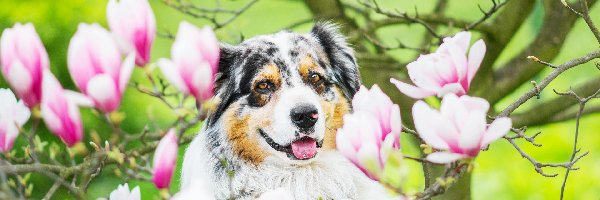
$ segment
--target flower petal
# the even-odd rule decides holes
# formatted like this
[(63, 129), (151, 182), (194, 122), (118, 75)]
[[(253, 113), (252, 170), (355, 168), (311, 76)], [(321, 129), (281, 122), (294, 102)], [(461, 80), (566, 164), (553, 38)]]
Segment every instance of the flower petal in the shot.
[(159, 59), (158, 64), (159, 67), (165, 78), (177, 89), (183, 93), (188, 94), (189, 94), (189, 90), (187, 86), (185, 84), (179, 72), (178, 67), (170, 60), (166, 59), (162, 58), (164, 59)]
[(110, 112), (115, 111), (118, 107), (120, 103), (120, 94), (117, 89), (115, 82), (110, 75), (106, 74), (101, 74), (96, 76), (89, 80), (87, 87), (88, 91), (87, 92), (88, 96), (93, 99), (97, 108), (104, 112)]
[(441, 129), (445, 131), (450, 131), (451, 128), (448, 128), (449, 124), (448, 124), (447, 120), (443, 120), (447, 122), (436, 121), (441, 118), (438, 113), (436, 117), (436, 112), (431, 109), (424, 101), (419, 101), (414, 104), (412, 112), (415, 125), (420, 137), (428, 144), (437, 149), (448, 149), (449, 146), (447, 141), (446, 141), (436, 132)]
[(492, 142), (493, 141), (503, 136), (509, 132), (511, 127), (512, 127), (512, 123), (511, 119), (506, 117), (501, 117), (503, 118), (498, 118), (493, 121), (487, 129), (486, 133), (484, 134), (481, 146), (485, 146)]
[(94, 102), (93, 99), (90, 98), (81, 93), (69, 90), (65, 90), (65, 96), (68, 100), (69, 101), (74, 103), (79, 106), (89, 107), (93, 107), (94, 106)]
[(480, 39), (473, 44), (469, 52), (468, 59), (468, 69), (467, 78), (470, 86), (471, 81), (475, 75), (479, 68), (486, 52), (486, 46), (484, 42)]
[(452, 83), (444, 85), (438, 92), (437, 95), (438, 97), (442, 97), (445, 95), (450, 93), (455, 94), (461, 96), (465, 94), (466, 94), (466, 92), (462, 85), (458, 83)]
[(466, 157), (465, 155), (448, 152), (436, 152), (429, 154), (426, 158), (427, 160), (432, 162), (441, 164), (454, 162), (455, 161)]
[(413, 98), (420, 99), (430, 96), (437, 94), (435, 93), (437, 92), (427, 91), (422, 89), (405, 83), (397, 80), (391, 77), (390, 82), (392, 83), (404, 94), (408, 96)]
[(126, 89), (128, 83), (130, 79), (135, 66), (135, 55), (134, 53), (130, 53), (125, 59), (122, 64), (119, 77), (119, 88), (118, 88), (120, 93), (123, 94)]

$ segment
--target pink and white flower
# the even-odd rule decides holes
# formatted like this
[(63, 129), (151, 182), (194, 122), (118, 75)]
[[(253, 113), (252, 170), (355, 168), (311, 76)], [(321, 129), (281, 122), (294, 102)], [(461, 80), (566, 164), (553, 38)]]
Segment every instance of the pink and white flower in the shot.
[(390, 152), (400, 148), (399, 137), (401, 130), (400, 111), (398, 105), (392, 103), (390, 98), (386, 95), (376, 85), (370, 90), (363, 86), (355, 96), (352, 102), (354, 109), (354, 113), (345, 115), (343, 128), (338, 129), (336, 137), (337, 148), (339, 152), (347, 158), (373, 180), (379, 180), (381, 176)]
[(205, 101), (212, 98), (213, 94), (215, 75), (218, 69), (219, 55), (220, 51), (218, 42), (213, 31), (208, 27), (200, 29), (185, 21), (180, 24), (175, 41), (171, 49), (171, 60), (165, 59), (159, 59), (158, 65), (166, 79), (175, 87), (183, 93), (193, 95), (199, 101)]
[(377, 120), (381, 126), (382, 133), (386, 136), (389, 134), (399, 135), (401, 131), (401, 124), (400, 111), (399, 106), (393, 103), (391, 99), (383, 92), (377, 84), (374, 84), (369, 91), (369, 89), (363, 86), (361, 86), (358, 92), (354, 96), (352, 101), (352, 105), (354, 112), (365, 112), (370, 114), (374, 116)]
[(128, 53), (132, 51), (136, 53), (135, 63), (139, 66), (144, 66), (149, 62), (151, 49), (156, 33), (156, 23), (154, 14), (147, 0), (110, 0), (107, 7), (107, 15), (108, 23), (112, 32), (116, 34)]
[(70, 147), (74, 145), (82, 139), (83, 135), (83, 126), (78, 105), (88, 105), (92, 103), (87, 98), (80, 94), (71, 91), (67, 91), (63, 89), (59, 82), (49, 70), (46, 70), (43, 74), (41, 111), (42, 116), (48, 129), (60, 138), (65, 143)]
[(113, 191), (110, 194), (109, 200), (139, 200), (141, 199), (141, 195), (139, 186), (137, 186), (130, 191), (127, 183), (120, 185)]
[(11, 86), (19, 98), (23, 100), (28, 107), (33, 107), (39, 104), (41, 100), (42, 71), (49, 68), (49, 62), (48, 55), (33, 25), (30, 23), (23, 25), (18, 23), (12, 28), (8, 28), (3, 31), (0, 41), (0, 57), (2, 68), (2, 72), (6, 80)]
[(161, 139), (156, 149), (153, 160), (153, 178), (152, 180), (156, 187), (160, 189), (167, 188), (170, 184), (173, 173), (176, 163), (178, 152), (178, 146), (176, 134), (174, 129), (170, 129), (166, 135)]
[(30, 110), (24, 105), (23, 101), (17, 101), (14, 94), (8, 89), (0, 88), (0, 152), (6, 152), (11, 150), (13, 146), (14, 142), (17, 137), (19, 133), (19, 129), (26, 123), (30, 116)]
[(417, 60), (412, 62), (407, 65), (408, 73), (411, 80), (416, 86), (411, 85), (392, 78), (390, 81), (403, 93), (413, 98), (423, 98), (435, 95), (441, 97), (448, 93), (452, 93), (459, 96), (467, 94), (472, 80), (480, 66), (486, 51), (485, 43), (481, 39), (475, 42), (471, 47), (468, 53), (468, 57), (466, 56), (471, 37), (470, 32), (461, 32), (450, 38), (444, 38), (443, 42), (436, 52), (426, 55), (421, 55)]
[(455, 161), (459, 159), (476, 157), (481, 149), (489, 144), (493, 141), (505, 135), (510, 129), (512, 125), (511, 119), (506, 117), (497, 118), (489, 126), (486, 121), (486, 114), (489, 108), (489, 104), (485, 99), (467, 96), (458, 97), (451, 93), (444, 96), (441, 104), (440, 111), (435, 110), (430, 107), (423, 101), (418, 101), (413, 107), (413, 116), (416, 129), (422, 139), (428, 144), (435, 148), (443, 151), (431, 153), (427, 156), (427, 160), (437, 163), (447, 163)]
[(111, 112), (117, 110), (120, 104), (122, 96), (126, 88), (134, 67), (134, 60), (135, 56), (132, 52), (122, 63), (122, 59), (117, 44), (109, 32), (97, 24), (80, 24), (77, 31), (71, 40), (68, 51), (68, 69), (76, 85), (80, 90), (94, 101), (95, 107), (104, 112)]

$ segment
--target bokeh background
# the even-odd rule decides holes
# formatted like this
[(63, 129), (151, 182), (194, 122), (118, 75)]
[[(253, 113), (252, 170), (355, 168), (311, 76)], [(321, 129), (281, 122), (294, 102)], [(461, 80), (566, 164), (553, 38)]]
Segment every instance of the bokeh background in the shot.
[[(34, 24), (50, 56), (52, 71), (67, 89), (76, 89), (67, 71), (66, 56), (68, 44), (79, 23), (98, 23), (107, 28), (105, 13), (106, 0), (0, 0), (0, 31), (18, 22), (30, 22)], [(530, 200), (558, 199), (564, 169), (545, 169), (550, 173), (559, 173), (559, 177), (549, 178), (537, 174), (529, 162), (521, 157), (515, 149), (504, 139), (492, 144), (489, 150), (481, 153), (477, 158), (472, 178), (471, 197), (478, 200), (497, 199), (526, 199)], [(297, 22), (311, 17), (310, 12), (303, 2), (298, 0), (262, 0), (226, 27), (216, 31), (219, 39), (224, 42), (236, 44), (243, 38), (276, 32)], [(600, 114), (593, 114), (582, 118), (579, 148), (590, 153), (575, 166), (582, 168), (571, 173), (566, 189), (565, 199), (600, 199)], [(523, 149), (540, 162), (564, 162), (570, 157), (575, 126), (574, 120), (538, 127), (530, 127), (530, 132), (543, 131), (537, 140), (544, 146), (535, 147), (527, 143), (520, 143)], [(129, 88), (125, 94), (121, 109), (127, 115), (122, 127), (129, 132), (140, 132), (149, 122), (165, 128), (175, 120), (173, 113), (156, 100)], [(583, 20), (579, 20), (569, 35), (559, 55), (551, 63), (560, 63), (579, 56), (599, 47)], [(523, 49), (533, 40), (542, 23), (544, 12), (541, 0), (537, 1), (535, 11), (530, 15), (495, 65), (500, 65)], [(208, 21), (191, 18), (157, 0), (150, 0), (156, 16), (158, 32), (168, 32), (175, 33), (180, 22), (186, 20), (200, 26), (208, 25)], [(600, 76), (600, 72), (591, 62), (566, 73), (551, 84), (542, 94), (540, 100), (533, 100), (523, 106), (531, 106), (540, 101), (553, 97), (552, 88), (562, 91), (592, 76)], [(419, 45), (423, 29), (414, 25), (387, 28), (379, 33), (385, 42), (400, 39), (406, 45)], [(467, 1), (455, 0), (450, 2), (446, 14), (456, 18), (468, 20), (478, 19), (481, 15), (477, 5), (487, 6), (491, 3), (486, 0)], [(113, 175), (111, 168), (107, 168), (91, 185), (86, 195), (90, 199), (105, 197), (124, 180)], [(421, 12), (431, 11), (435, 1), (431, 0), (380, 1), (387, 8), (414, 12), (415, 7)], [(408, 160), (409, 175), (405, 183), (408, 192), (421, 191), (424, 185), (419, 164)], [(82, 109), (87, 134), (94, 130), (102, 136), (110, 129), (90, 110)], [(170, 55), (171, 39), (158, 36), (152, 50), (152, 62)], [(131, 180), (128, 185), (141, 187), (143, 199), (158, 199), (158, 192), (151, 183)], [(34, 175), (35, 191), (43, 191), (39, 194), (34, 194), (34, 198), (41, 198), (53, 183)], [(399, 59), (407, 62), (415, 57), (416, 52), (404, 50), (387, 52)], [(502, 109), (531, 86), (521, 88), (497, 105), (496, 109)], [(245, 0), (225, 1), (221, 5), (227, 8), (237, 8), (245, 4)], [(43, 128), (37, 133), (44, 139), (59, 143), (57, 139)], [(132, 80), (144, 82), (142, 70), (136, 69)], [(178, 191), (179, 165), (170, 191)], [(591, 7), (592, 19), (600, 19), (600, 7)], [(61, 189), (53, 199), (69, 199), (66, 191)], [(307, 32), (311, 27), (311, 23), (296, 27), (294, 31)], [(416, 152), (414, 145), (404, 145), (402, 150), (409, 154)], [(366, 76), (362, 79), (388, 85), (387, 79), (377, 80)], [(213, 1), (194, 1), (197, 5), (214, 6)], [(25, 139), (20, 136), (14, 148), (25, 144)], [(9, 87), (0, 76), (0, 89)], [(184, 145), (180, 150), (180, 156), (185, 149)], [(533, 79), (540, 80), (542, 75)], [(549, 73), (549, 69), (540, 75)]]

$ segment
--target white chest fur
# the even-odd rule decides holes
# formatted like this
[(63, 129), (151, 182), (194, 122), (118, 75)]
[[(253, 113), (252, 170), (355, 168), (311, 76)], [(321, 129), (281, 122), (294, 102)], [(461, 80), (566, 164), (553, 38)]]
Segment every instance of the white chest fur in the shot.
[[(270, 190), (282, 187), (291, 192), (295, 199), (304, 200), (323, 198), (324, 199), (385, 199), (389, 197), (383, 187), (368, 178), (347, 160), (335, 151), (322, 151), (310, 164), (300, 165), (290, 165), (277, 162), (268, 158), (258, 166), (248, 164), (243, 161), (230, 161), (235, 165), (232, 176), (228, 175), (227, 170), (222, 165), (222, 161), (215, 155), (216, 151), (224, 155), (230, 154), (226, 147), (215, 148), (211, 151), (206, 148), (206, 139), (202, 134), (190, 144), (185, 154), (182, 173), (182, 188), (194, 185), (204, 185), (210, 187), (217, 199), (253, 199), (262, 193)], [(194, 184), (198, 181), (204, 181), (206, 184)]]

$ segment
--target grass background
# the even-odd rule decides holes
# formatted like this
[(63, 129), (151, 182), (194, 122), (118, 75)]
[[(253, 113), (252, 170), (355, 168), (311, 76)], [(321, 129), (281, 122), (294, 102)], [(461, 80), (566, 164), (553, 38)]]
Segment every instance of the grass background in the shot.
[[(99, 23), (106, 28), (105, 8), (108, 1), (102, 0), (1, 0), (0, 5), (0, 30), (10, 27), (17, 22), (30, 22), (34, 24), (50, 56), (52, 72), (58, 77), (65, 88), (76, 89), (67, 72), (66, 55), (68, 44), (79, 23)], [(528, 161), (520, 157), (516, 150), (506, 141), (500, 141), (492, 144), (491, 148), (478, 156), (472, 178), (472, 197), (477, 200), (494, 199), (558, 199), (564, 169), (546, 169), (547, 171), (561, 173), (557, 178), (546, 178), (536, 173)], [(264, 0), (259, 2), (228, 26), (217, 31), (218, 38), (224, 42), (237, 43), (242, 38), (248, 38), (255, 35), (273, 33), (291, 24), (311, 17), (309, 10), (301, 0)], [(577, 164), (581, 169), (570, 174), (566, 190), (566, 199), (600, 199), (600, 114), (586, 116), (582, 121), (579, 147), (591, 153)], [(570, 157), (575, 126), (573, 121), (531, 128), (529, 133), (544, 131), (538, 140), (542, 147), (535, 147), (526, 143), (520, 143), (524, 150), (540, 162), (564, 162)], [(121, 109), (127, 115), (122, 128), (130, 132), (140, 132), (151, 120), (164, 128), (174, 121), (174, 114), (157, 101), (130, 89), (125, 94)], [(598, 47), (594, 37), (580, 19), (569, 35), (559, 55), (552, 62), (557, 64), (582, 55)], [(544, 11), (539, 0), (536, 9), (526, 21), (495, 65), (499, 66), (528, 46), (535, 36), (542, 22)], [(523, 106), (527, 107), (554, 97), (551, 87), (561, 91), (600, 74), (593, 64), (589, 64), (570, 70), (551, 84), (548, 89), (542, 92), (541, 99), (533, 99)], [(207, 21), (192, 18), (166, 6), (160, 0), (150, 0), (157, 19), (157, 28), (159, 32), (176, 32), (179, 22), (186, 20), (200, 26), (207, 25)], [(377, 33), (392, 45), (397, 38), (407, 45), (418, 45), (424, 30), (417, 25), (386, 28)], [(477, 4), (487, 7), (490, 3), (486, 0), (466, 1), (451, 0), (446, 14), (453, 17), (470, 20), (476, 19), (481, 16)], [(122, 180), (112, 175), (112, 170), (108, 167), (92, 184), (86, 196), (90, 199), (107, 196)], [(432, 11), (435, 0), (411, 0), (397, 1), (380, 1), (384, 8), (413, 12), (415, 7), (422, 13)], [(419, 164), (408, 161), (409, 169), (409, 178), (405, 181), (407, 191), (418, 191), (422, 189), (422, 177)], [(82, 109), (86, 133), (96, 131), (101, 134), (110, 130), (90, 110)], [(152, 52), (152, 61), (169, 56), (171, 40), (157, 36)], [(130, 181), (130, 187), (140, 185), (143, 199), (158, 199), (158, 192), (151, 183)], [(53, 183), (34, 175), (34, 198), (41, 198)], [(496, 105), (496, 109), (502, 109), (531, 86), (525, 85), (503, 101)], [(397, 50), (388, 53), (404, 61), (409, 61), (416, 55), (413, 51)], [(236, 8), (246, 3), (245, 0), (230, 1), (224, 0), (222, 6), (230, 8)], [(42, 128), (38, 134), (44, 139), (59, 143), (55, 137)], [(592, 19), (600, 19), (600, 9), (597, 5), (591, 9)], [(132, 79), (143, 82), (142, 71), (137, 68)], [(53, 199), (68, 199), (66, 191), (61, 189)], [(171, 190), (178, 191), (178, 168)], [(25, 139), (20, 136), (14, 148), (19, 148), (25, 144)], [(199, 1), (193, 1), (199, 5), (211, 6), (213, 1)], [(411, 154), (417, 151), (405, 144), (404, 152)], [(295, 31), (308, 31), (311, 25), (299, 26)], [(538, 81), (550, 71), (547, 70), (533, 79)], [(0, 77), (0, 88), (8, 88), (6, 82)], [(390, 84), (385, 80), (378, 80), (379, 84)], [(185, 148), (180, 147), (180, 156)], [(89, 134), (84, 138), (89, 141)]]

